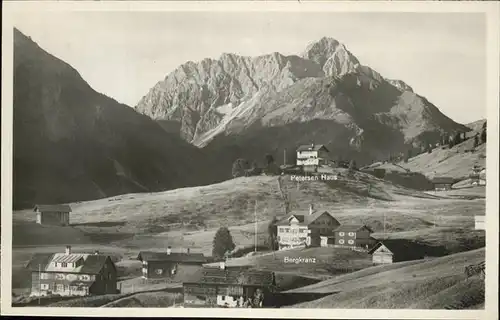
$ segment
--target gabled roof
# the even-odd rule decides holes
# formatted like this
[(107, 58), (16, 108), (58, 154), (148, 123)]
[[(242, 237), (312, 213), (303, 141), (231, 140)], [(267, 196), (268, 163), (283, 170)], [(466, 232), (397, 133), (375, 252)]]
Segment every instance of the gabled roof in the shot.
[(341, 225), (334, 230), (336, 232), (356, 232), (364, 228), (371, 232), (373, 232), (373, 230), (369, 227), (365, 225), (343, 224), (345, 225)]
[(436, 247), (428, 245), (405, 239), (387, 239), (379, 242), (367, 252), (370, 254), (372, 254), (383, 245), (395, 256), (409, 258), (422, 258), (427, 255), (432, 256), (440, 256), (445, 254), (446, 250), (441, 247)]
[[(68, 255), (64, 253), (38, 253), (33, 255), (31, 259), (26, 266), (26, 268), (32, 271), (40, 271), (53, 272), (68, 273), (91, 274), (98, 274), (105, 264), (107, 259), (111, 259), (108, 255), (79, 253), (72, 253)], [(83, 259), (83, 263), (79, 266), (74, 268), (62, 270), (51, 264), (54, 262), (64, 262), (69, 263), (79, 261), (77, 260)]]
[(308, 215), (306, 220), (307, 224), (309, 224), (313, 222), (321, 216), (326, 213), (328, 215), (334, 219), (334, 220), (340, 224), (336, 218), (331, 214), (327, 211), (318, 211), (320, 210), (313, 212), (313, 214), (309, 215)]
[(46, 212), (72, 212), (71, 207), (68, 205), (63, 204), (61, 205), (35, 205), (33, 211)]
[(308, 214), (297, 214), (293, 213), (277, 222), (276, 225), (289, 225), (289, 221), (291, 217), (296, 217), (299, 222), (299, 225), (306, 226), (307, 226), (325, 213), (331, 216), (334, 220), (338, 222), (328, 211), (315, 210), (312, 214), (306, 213)]
[(437, 184), (453, 184), (455, 183), (455, 179), (450, 177), (436, 177), (432, 179), (432, 183)]
[(221, 269), (217, 267), (205, 267), (194, 274), (190, 281), (184, 283), (224, 284), (236, 285), (259, 286), (271, 286), (275, 284), (274, 277), (274, 273), (270, 271), (252, 270), (247, 270), (239, 268), (231, 268)]
[(165, 252), (161, 252), (141, 251), (136, 259), (143, 261), (158, 261), (179, 262), (183, 262), (198, 263), (202, 264), (207, 262), (207, 258), (201, 253), (185, 253), (171, 252), (169, 255)]
[(318, 151), (322, 149), (329, 151), (324, 145), (320, 144), (316, 145), (317, 144), (308, 144), (306, 145), (302, 145), (297, 148), (297, 151)]

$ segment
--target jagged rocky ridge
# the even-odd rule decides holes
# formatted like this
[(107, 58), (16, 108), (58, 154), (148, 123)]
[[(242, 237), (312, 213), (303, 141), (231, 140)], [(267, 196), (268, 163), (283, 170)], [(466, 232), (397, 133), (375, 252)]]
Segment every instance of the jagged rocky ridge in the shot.
[(216, 174), (211, 168), (210, 161), (205, 152), (180, 139), (178, 135), (165, 132), (155, 121), (136, 112), (131, 108), (93, 90), (72, 67), (46, 52), (15, 28), (14, 33), (14, 90), (13, 115), (14, 147), (13, 178), (14, 208), (29, 207), (36, 203), (57, 203), (91, 199), (133, 192), (157, 191), (191, 185), (206, 184), (212, 182)]
[[(326, 144), (334, 151), (364, 162), (385, 157), (389, 152), (399, 152), (428, 143), (445, 132), (466, 131), (471, 130), (446, 117), (431, 103), (414, 92), (412, 88), (401, 80), (386, 79), (376, 71), (362, 64), (345, 46), (334, 39), (326, 37), (309, 45), (301, 55), (285, 56), (277, 52), (257, 57), (245, 57), (225, 53), (218, 59), (205, 59), (199, 63), (188, 62), (180, 66), (155, 85), (140, 101), (135, 108), (139, 112), (161, 122), (166, 130), (179, 133), (182, 138), (198, 147), (206, 147), (213, 152), (226, 150), (229, 145), (244, 151), (234, 153), (233, 157), (242, 156), (248, 152), (250, 157), (262, 152), (273, 152), (302, 143), (308, 143), (312, 140)], [(257, 150), (251, 151), (249, 145), (261, 144)], [(273, 140), (267, 137), (273, 131)]]

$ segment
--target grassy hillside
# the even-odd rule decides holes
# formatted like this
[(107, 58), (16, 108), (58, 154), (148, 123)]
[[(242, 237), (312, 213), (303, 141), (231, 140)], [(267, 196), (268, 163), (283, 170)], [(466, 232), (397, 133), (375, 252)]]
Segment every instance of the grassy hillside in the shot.
[(389, 163), (375, 163), (368, 168), (381, 168), (385, 169), (389, 172), (402, 173), (408, 171), (421, 173), (430, 179), (436, 176), (449, 176), (458, 179), (464, 179), (468, 177), (474, 165), (478, 165), (484, 168), (486, 164), (486, 144), (481, 144), (474, 149), (474, 139), (472, 137), (475, 132), (468, 134), (469, 139), (451, 148), (441, 146), (433, 149), (431, 153), (425, 152), (409, 159), (407, 163), (401, 162), (395, 164)]
[(409, 262), (397, 263), (385, 266), (377, 266), (331, 279), (305, 287), (288, 291), (292, 293), (333, 293), (318, 300), (298, 304), (293, 306), (299, 308), (401, 308), (424, 309), (443, 309), (450, 306), (461, 308), (468, 308), (484, 302), (484, 282), (476, 276), (466, 281), (464, 274), (464, 267), (469, 264), (478, 263), (485, 259), (485, 248), (439, 258)]
[[(84, 237), (91, 243), (111, 244), (132, 249), (164, 249), (168, 244), (175, 247), (190, 246), (193, 251), (210, 253), (215, 230), (222, 225), (229, 226), (236, 246), (245, 247), (254, 245), (254, 213), (258, 222), (258, 245), (264, 244), (267, 236), (267, 225), (273, 216), (281, 217), (285, 214), (283, 195), (290, 199), (291, 210), (306, 212), (311, 203), (319, 210), (328, 210), (342, 223), (364, 223), (381, 233), (384, 229), (383, 222), (385, 217), (385, 232), (397, 232), (424, 229), (435, 226), (446, 227), (469, 228), (473, 226), (473, 216), (485, 211), (485, 199), (470, 200), (429, 194), (401, 187), (358, 171), (353, 177), (345, 177), (341, 180), (326, 183), (322, 181), (300, 182), (292, 181), (289, 176), (273, 177), (269, 176), (243, 177), (208, 186), (185, 188), (156, 193), (132, 194), (97, 200), (71, 204), (73, 211), (71, 218), (73, 233), (58, 233), (58, 238), (54, 237), (53, 229), (37, 226), (34, 222), (34, 215), (29, 210), (14, 212), (14, 245), (62, 244), (74, 243), (75, 239)], [(31, 229), (37, 230), (37, 237), (28, 236)]]
[[(330, 276), (349, 272), (372, 266), (371, 256), (366, 253), (358, 252), (347, 249), (322, 247), (318, 248), (310, 248), (296, 249), (245, 257), (227, 260), (226, 266), (246, 266), (264, 270), (268, 270), (278, 272), (291, 272), (305, 276), (319, 277)], [(297, 258), (310, 259), (314, 259), (307, 262), (302, 262), (296, 263), (290, 262), (290, 259), (299, 259)]]

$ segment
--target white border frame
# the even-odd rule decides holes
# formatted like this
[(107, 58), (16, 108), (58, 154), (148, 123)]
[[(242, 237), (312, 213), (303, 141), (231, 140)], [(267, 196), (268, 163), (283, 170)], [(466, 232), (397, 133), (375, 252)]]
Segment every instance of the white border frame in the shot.
[[(309, 318), (320, 319), (348, 318), (357, 319), (364, 318), (379, 319), (437, 318), (444, 319), (498, 319), (498, 312), (498, 213), (498, 126), (500, 79), (499, 72), (500, 2), (449, 1), (451, 2), (417, 1), (341, 1), (323, 2), (302, 0), (301, 2), (293, 1), (207, 1), (203, 2), (193, 1), (176, 2), (172, 1), (98, 1), (7, 1), (3, 2), (2, 62), (2, 142), (1, 223), (2, 228), (1, 241), (1, 315), (63, 316), (154, 317), (188, 317)], [(486, 247), (486, 293), (485, 310), (456, 310), (352, 309), (211, 309), (145, 308), (60, 308), (39, 307), (11, 308), (12, 188), (12, 120), (13, 34), (12, 14), (27, 14), (41, 10), (64, 11), (220, 11), (224, 12), (247, 11), (271, 11), (294, 12), (300, 11), (363, 12), (476, 12), (485, 13), (487, 17), (487, 117), (488, 124), (487, 159)]]

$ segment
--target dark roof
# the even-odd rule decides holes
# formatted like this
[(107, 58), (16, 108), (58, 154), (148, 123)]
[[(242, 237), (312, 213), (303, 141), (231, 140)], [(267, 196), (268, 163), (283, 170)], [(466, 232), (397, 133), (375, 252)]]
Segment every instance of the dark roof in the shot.
[(80, 273), (87, 274), (98, 274), (101, 270), (105, 264), (107, 259), (110, 259), (110, 257), (106, 255), (96, 254), (97, 255), (91, 254), (86, 258), (84, 263), (81, 269), (80, 268)]
[(165, 252), (161, 252), (141, 251), (136, 259), (143, 261), (162, 261), (179, 262), (202, 263), (207, 263), (207, 258), (201, 253), (183, 253), (171, 252), (169, 255)]
[(34, 210), (33, 208), (34, 211), (47, 212), (72, 212), (71, 207), (68, 205), (35, 205)]
[(40, 267), (43, 271), (44, 267), (49, 264), (52, 259), (54, 255), (53, 253), (37, 253), (32, 256), (31, 260), (27, 263), (25, 267), (30, 270), (33, 271), (38, 271)]
[(323, 148), (324, 149), (327, 151), (329, 150), (323, 145), (321, 144), (315, 145), (317, 144), (308, 144), (306, 145), (302, 145), (297, 148), (297, 151), (318, 151)]
[[(110, 258), (108, 255), (96, 254), (84, 254), (87, 255), (81, 268), (71, 270), (71, 273), (92, 274), (98, 274), (101, 270), (105, 264), (107, 259)], [(47, 266), (51, 263), (54, 257), (55, 253), (38, 253), (33, 255), (31, 259), (26, 266), (26, 268), (32, 271), (37, 271), (42, 270), (43, 272)]]
[(430, 256), (441, 256), (447, 253), (444, 247), (436, 247), (416, 242), (411, 240), (403, 239), (387, 239), (379, 242), (373, 247), (369, 250), (368, 254), (373, 254), (380, 246), (384, 245), (388, 249), (396, 256), (408, 258), (412, 257), (415, 258), (422, 258), (427, 255)]
[(270, 271), (252, 270), (247, 270), (239, 268), (231, 268), (221, 269), (217, 267), (205, 267), (194, 274), (190, 281), (184, 282), (187, 283), (224, 284), (258, 286), (270, 286), (275, 285), (274, 277), (274, 273)]
[(288, 224), (288, 219), (292, 217), (292, 216), (296, 217), (299, 222), (300, 225), (308, 225), (325, 213), (329, 215), (338, 222), (328, 211), (323, 211), (317, 210), (310, 214), (290, 214), (289, 216), (282, 219), (277, 222), (276, 225), (279, 225)]
[(450, 177), (436, 177), (432, 179), (432, 183), (437, 184), (453, 184), (455, 183), (455, 179)]
[(340, 232), (338, 231), (345, 232), (356, 232), (360, 230), (361, 229), (365, 228), (371, 232), (373, 232), (373, 230), (369, 227), (365, 225), (360, 225), (348, 224), (344, 224), (346, 225), (341, 225), (334, 230), (336, 232)]

